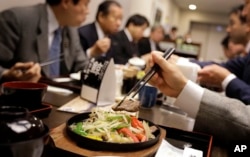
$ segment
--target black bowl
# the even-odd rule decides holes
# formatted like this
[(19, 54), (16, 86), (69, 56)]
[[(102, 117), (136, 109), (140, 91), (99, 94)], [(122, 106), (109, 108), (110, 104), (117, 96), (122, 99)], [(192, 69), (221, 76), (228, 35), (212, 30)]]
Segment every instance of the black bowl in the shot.
[[(88, 118), (90, 113), (83, 113), (74, 116), (67, 121), (66, 126), (66, 132), (67, 134), (72, 140), (76, 142), (78, 146), (92, 150), (96, 150), (113, 151), (134, 151), (144, 149), (154, 145), (155, 144), (159, 141), (159, 138), (161, 133), (160, 128), (151, 122), (146, 120), (148, 122), (149, 126), (156, 126), (157, 128), (157, 130), (153, 133), (155, 136), (155, 138), (145, 142), (133, 143), (115, 143), (100, 141), (88, 138), (80, 135), (72, 131), (73, 130), (69, 127), (74, 123), (76, 123), (84, 120)], [(143, 119), (138, 118), (141, 120), (143, 120)]]
[(37, 106), (40, 106), (43, 99), (47, 90), (47, 84), (39, 83), (35, 83), (24, 81), (14, 81), (10, 82), (6, 82), (1, 85), (1, 103), (0, 105), (15, 106), (19, 106), (27, 108), (30, 110), (37, 108)]
[(21, 107), (9, 106), (0, 106), (0, 152), (8, 157), (18, 157), (22, 156), (27, 157), (40, 157), (43, 151), (44, 145), (49, 135), (49, 128), (45, 125), (43, 123), (40, 119), (30, 114), (27, 109)]

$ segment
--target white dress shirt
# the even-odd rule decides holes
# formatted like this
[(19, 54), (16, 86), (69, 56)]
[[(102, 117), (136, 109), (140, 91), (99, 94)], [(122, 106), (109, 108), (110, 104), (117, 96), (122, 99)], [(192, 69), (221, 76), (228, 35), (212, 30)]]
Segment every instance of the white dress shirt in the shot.
[(59, 28), (59, 24), (52, 10), (49, 5), (47, 5), (48, 21), (48, 45), (49, 49), (50, 49), (52, 42), (52, 41), (54, 37), (54, 33), (56, 29), (57, 30)]
[(157, 50), (156, 45), (156, 44), (153, 40), (149, 39), (151, 51), (153, 51)]
[(132, 36), (128, 30), (129, 29), (125, 28), (124, 31), (129, 41), (132, 42), (133, 40)]
[(202, 96), (203, 96), (204, 90), (204, 89), (197, 84), (189, 80), (179, 95), (176, 99), (175, 103), (173, 104), (179, 107), (184, 111), (187, 112), (190, 117), (194, 118), (196, 117), (199, 110), (200, 105)]

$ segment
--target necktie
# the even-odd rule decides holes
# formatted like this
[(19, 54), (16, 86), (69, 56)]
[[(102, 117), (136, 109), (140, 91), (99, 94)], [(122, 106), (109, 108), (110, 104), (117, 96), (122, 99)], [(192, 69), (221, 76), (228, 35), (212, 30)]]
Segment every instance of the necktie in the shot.
[[(59, 28), (56, 30), (55, 30), (54, 34), (54, 38), (53, 38), (49, 53), (49, 56), (50, 60), (54, 60), (59, 58), (60, 57), (61, 47), (61, 29)], [(52, 64), (49, 67), (50, 72), (50, 76), (55, 76), (53, 77), (59, 76), (60, 72), (60, 62), (56, 62)]]

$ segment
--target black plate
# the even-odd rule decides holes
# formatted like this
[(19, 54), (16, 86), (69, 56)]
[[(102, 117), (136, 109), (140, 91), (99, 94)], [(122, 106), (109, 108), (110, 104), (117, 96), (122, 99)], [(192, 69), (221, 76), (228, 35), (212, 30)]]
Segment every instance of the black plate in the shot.
[[(71, 124), (82, 121), (88, 118), (90, 113), (83, 113), (75, 116), (74, 116), (67, 121), (66, 126), (66, 132), (69, 137), (74, 141), (76, 142), (78, 146), (86, 148), (92, 150), (96, 150), (115, 151), (131, 151), (143, 149), (152, 146), (158, 142), (160, 135), (161, 132), (160, 131), (159, 127), (149, 121), (147, 121), (149, 125), (150, 126), (154, 125), (155, 126), (159, 129), (153, 133), (155, 135), (155, 139), (151, 139), (151, 140), (145, 142), (135, 143), (125, 143), (121, 144), (119, 143), (115, 143), (100, 141), (95, 140), (79, 135), (71, 130), (70, 125), (71, 127)], [(141, 120), (144, 120), (142, 119), (138, 118)]]

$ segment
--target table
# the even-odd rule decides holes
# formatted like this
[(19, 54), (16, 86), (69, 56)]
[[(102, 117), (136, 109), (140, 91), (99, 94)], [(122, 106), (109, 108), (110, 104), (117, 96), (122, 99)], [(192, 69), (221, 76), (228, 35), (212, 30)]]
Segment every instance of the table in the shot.
[[(193, 129), (194, 121), (195, 123), (194, 119), (185, 116), (170, 112), (161, 109), (159, 105), (155, 105), (152, 109), (140, 109), (139, 116), (140, 117), (147, 120), (152, 121), (153, 123), (161, 125), (175, 128), (183, 130), (190, 131)], [(48, 117), (43, 119), (43, 122), (51, 129), (56, 127), (64, 123), (71, 117), (75, 115), (76, 114), (59, 111), (57, 111), (57, 107), (61, 106), (79, 95), (80, 94), (73, 93), (66, 96), (64, 95), (56, 94), (58, 93), (47, 92), (45, 96), (45, 97), (44, 101), (53, 105), (53, 109)], [(213, 146), (211, 156), (213, 157), (213, 156), (217, 157), (218, 156), (222, 157), (227, 156), (226, 150), (219, 146)]]
[[(194, 119), (172, 112), (170, 112), (166, 110), (160, 108), (160, 105), (156, 105), (151, 109), (147, 109), (141, 108), (139, 113), (139, 117), (160, 125), (171, 127), (179, 129), (188, 131), (192, 131), (194, 123)], [(44, 101), (53, 105), (53, 108), (49, 116), (43, 120), (45, 123), (49, 128), (53, 128), (58, 126), (74, 115), (76, 114), (70, 113), (59, 111), (57, 111), (57, 107), (58, 107), (64, 104), (74, 98), (78, 96), (78, 94), (74, 93), (66, 96), (57, 94), (56, 93), (48, 92), (45, 97)]]

